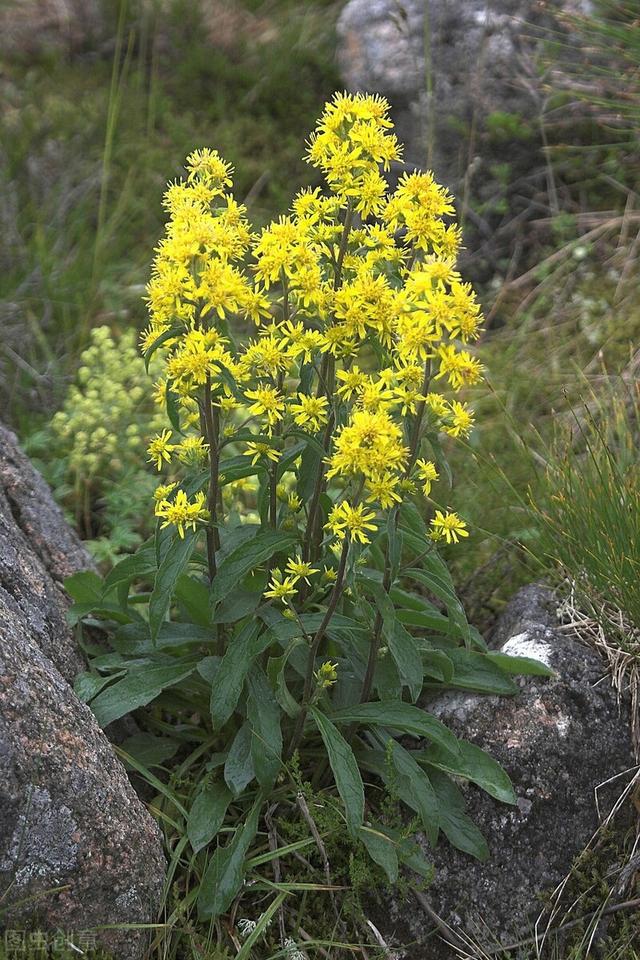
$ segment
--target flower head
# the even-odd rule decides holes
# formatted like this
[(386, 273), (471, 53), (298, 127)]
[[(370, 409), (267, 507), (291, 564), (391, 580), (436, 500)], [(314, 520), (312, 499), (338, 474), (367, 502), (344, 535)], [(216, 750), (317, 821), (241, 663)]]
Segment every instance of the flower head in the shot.
[(439, 540), (444, 539), (447, 544), (458, 543), (460, 537), (465, 538), (469, 536), (465, 521), (459, 518), (457, 513), (451, 512), (444, 513), (436, 509), (434, 518), (430, 521), (433, 528), (432, 534), (433, 539)]

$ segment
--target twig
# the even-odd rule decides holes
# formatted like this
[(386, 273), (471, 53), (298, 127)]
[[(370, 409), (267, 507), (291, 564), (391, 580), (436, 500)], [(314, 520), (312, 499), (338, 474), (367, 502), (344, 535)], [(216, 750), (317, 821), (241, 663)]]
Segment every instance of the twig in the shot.
[[(330, 865), (325, 845), (319, 832), (316, 824), (310, 812), (304, 795), (300, 792), (297, 793), (297, 804), (311, 832), (322, 859), (327, 885), (331, 887), (333, 883), (330, 869)], [(338, 917), (338, 911), (334, 891), (331, 889), (330, 894), (334, 911)]]
[[(264, 817), (268, 832), (268, 842), (270, 851), (275, 854), (278, 849), (278, 843), (277, 832), (272, 817), (278, 805), (274, 804), (267, 808)], [(281, 904), (278, 910), (278, 918), (280, 938), (283, 943), (286, 936), (286, 929), (284, 915), (284, 906)], [(281, 873), (280, 858), (275, 855), (272, 861), (274, 880), (277, 885), (281, 882)]]
[[(640, 897), (635, 899), (612, 905), (601, 910), (595, 910), (579, 918), (560, 925), (545, 932), (545, 937), (548, 932), (558, 932), (570, 929), (585, 922), (590, 921), (597, 917), (608, 915), (630, 909), (640, 908)], [(501, 953), (511, 951), (538, 941), (537, 936), (535, 935), (509, 944), (503, 944), (487, 949), (481, 948), (483, 953), (468, 954), (469, 960), (484, 956), (494, 956)]]
[(429, 903), (427, 898), (420, 890), (413, 890), (414, 896), (422, 908), (435, 925), (444, 939), (456, 949), (466, 949), (466, 945), (462, 939), (433, 909)]

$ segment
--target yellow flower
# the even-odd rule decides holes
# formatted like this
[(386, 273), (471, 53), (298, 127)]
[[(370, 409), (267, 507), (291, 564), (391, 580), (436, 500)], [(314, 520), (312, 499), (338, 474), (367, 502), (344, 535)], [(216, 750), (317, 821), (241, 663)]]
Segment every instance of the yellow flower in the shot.
[(399, 477), (389, 473), (380, 476), (367, 479), (366, 486), (369, 495), (366, 500), (369, 502), (378, 502), (383, 510), (393, 506), (401, 501), (400, 495), (395, 491), (400, 481)]
[(385, 412), (373, 412), (355, 409), (348, 424), (340, 429), (335, 440), (334, 451), (329, 460), (328, 478), (338, 475), (345, 476), (360, 473), (369, 479), (402, 468), (406, 460), (407, 448), (403, 445), (401, 428)]
[(279, 451), (273, 448), (268, 444), (264, 442), (253, 442), (249, 441), (243, 455), (250, 456), (252, 465), (256, 465), (259, 459), (265, 457), (273, 462), (277, 462), (281, 455)]
[(186, 437), (176, 448), (177, 456), (182, 462), (188, 465), (201, 465), (208, 455), (209, 448), (200, 435), (196, 437)]
[(299, 555), (296, 559), (290, 558), (287, 562), (285, 571), (297, 579), (303, 579), (309, 584), (309, 576), (319, 572), (318, 568), (313, 567), (308, 563), (302, 561)]
[(190, 527), (195, 531), (197, 521), (205, 522), (209, 520), (209, 513), (205, 506), (205, 494), (200, 492), (196, 494), (193, 501), (189, 500), (184, 490), (179, 490), (173, 501), (166, 499), (161, 500), (156, 504), (155, 515), (160, 518), (164, 519), (161, 528), (171, 525), (176, 526), (180, 537), (185, 538), (185, 528)]
[(188, 180), (191, 181), (197, 177), (201, 177), (206, 182), (212, 182), (218, 187), (231, 186), (232, 182), (233, 167), (222, 159), (217, 151), (208, 148), (196, 149), (187, 157), (186, 166), (188, 173)]
[(337, 388), (337, 394), (347, 400), (351, 398), (353, 394), (359, 392), (367, 381), (367, 375), (359, 370), (358, 366), (355, 364), (348, 370), (341, 370), (337, 371), (337, 379), (342, 382), (342, 386)]
[(434, 518), (430, 521), (433, 529), (431, 536), (437, 540), (445, 539), (447, 544), (458, 543), (460, 537), (465, 538), (469, 536), (465, 521), (459, 518), (457, 513), (451, 512), (444, 513), (436, 509)]
[(318, 396), (312, 396), (301, 393), (298, 393), (299, 403), (290, 405), (290, 410), (293, 415), (294, 421), (297, 425), (305, 428), (309, 427), (312, 431), (316, 432), (327, 422), (328, 416), (326, 410), (328, 405), (328, 401), (326, 397)]
[(177, 447), (169, 442), (173, 433), (169, 429), (161, 431), (163, 432), (155, 436), (150, 443), (147, 449), (149, 456), (149, 461), (155, 463), (158, 470), (161, 470), (164, 462), (170, 463), (172, 453)]
[(469, 409), (466, 405), (457, 401), (451, 401), (451, 423), (444, 427), (444, 431), (451, 436), (456, 437), (467, 437), (469, 434), (474, 422), (473, 411)]
[(440, 362), (440, 369), (434, 379), (439, 379), (446, 375), (452, 387), (458, 389), (466, 385), (473, 385), (482, 379), (482, 365), (466, 351), (456, 351), (455, 345), (447, 344), (442, 346), (437, 350)]
[(439, 475), (433, 462), (422, 459), (418, 459), (416, 462), (416, 466), (418, 469), (418, 476), (423, 482), (423, 491), (425, 496), (429, 496), (431, 489), (432, 482), (438, 479)]
[(283, 398), (276, 388), (261, 386), (254, 390), (245, 390), (245, 397), (255, 402), (248, 408), (251, 415), (266, 416), (269, 425), (272, 426), (282, 419), (285, 406)]
[(159, 501), (167, 499), (168, 497), (173, 491), (177, 486), (177, 482), (173, 482), (168, 484), (160, 485), (156, 488), (153, 495), (155, 501)]
[(355, 507), (351, 505), (346, 501), (342, 501), (331, 510), (326, 527), (341, 541), (346, 535), (352, 540), (356, 540), (363, 544), (370, 543), (368, 532), (376, 532), (378, 527), (370, 522), (375, 519), (375, 512), (367, 511), (362, 504)]
[(326, 689), (331, 687), (337, 680), (337, 670), (338, 664), (330, 661), (325, 661), (314, 674), (318, 688), (321, 689)]
[(297, 594), (296, 583), (298, 578), (294, 576), (286, 576), (285, 578), (280, 570), (276, 568), (273, 571), (271, 580), (268, 586), (268, 590), (264, 591), (264, 596), (269, 599), (280, 600), (287, 600), (293, 597)]

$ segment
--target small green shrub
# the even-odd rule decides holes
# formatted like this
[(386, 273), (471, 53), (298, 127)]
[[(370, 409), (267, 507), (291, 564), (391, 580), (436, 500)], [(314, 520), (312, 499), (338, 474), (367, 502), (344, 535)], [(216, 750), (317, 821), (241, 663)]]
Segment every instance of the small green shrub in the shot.
[(155, 487), (151, 471), (141, 466), (150, 424), (159, 429), (168, 422), (153, 402), (153, 389), (138, 351), (135, 332), (127, 329), (116, 337), (106, 325), (91, 331), (90, 343), (81, 355), (76, 381), (68, 390), (62, 409), (55, 414), (48, 425), (29, 439), (26, 450), (37, 458), (58, 499), (73, 515), (75, 525), (99, 560), (113, 560), (118, 554), (136, 547), (150, 532), (149, 525), (144, 523), (144, 506)]

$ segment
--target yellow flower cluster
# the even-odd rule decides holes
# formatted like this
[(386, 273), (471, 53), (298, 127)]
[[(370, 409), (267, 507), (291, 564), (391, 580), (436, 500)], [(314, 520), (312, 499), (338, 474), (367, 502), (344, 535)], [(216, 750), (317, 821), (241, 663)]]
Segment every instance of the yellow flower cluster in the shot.
[[(474, 414), (456, 394), (481, 379), (482, 369), (471, 347), (479, 332), (482, 312), (471, 287), (463, 282), (456, 266), (461, 232), (452, 220), (453, 199), (430, 173), (405, 172), (391, 192), (384, 173), (401, 160), (401, 148), (394, 136), (387, 102), (380, 96), (337, 94), (326, 107), (309, 142), (307, 161), (323, 172), (330, 190), (326, 197), (318, 188), (298, 192), (290, 211), (255, 235), (250, 231), (245, 208), (232, 198), (232, 169), (214, 150), (197, 150), (186, 159), (186, 179), (170, 184), (164, 200), (170, 218), (157, 251), (147, 295), (151, 323), (142, 338), (143, 352), (163, 357), (164, 371), (156, 390), (158, 402), (172, 404), (182, 432), (165, 430), (150, 442), (149, 457), (160, 469), (176, 457), (188, 467), (217, 462), (222, 446), (233, 458), (241, 455), (274, 484), (282, 483), (282, 468), (294, 479), (286, 491), (297, 506), (284, 505), (281, 520), (295, 529), (310, 515), (301, 510), (294, 480), (300, 460), (287, 455), (306, 434), (321, 452), (319, 483), (327, 483), (334, 506), (324, 514), (326, 536), (367, 544), (381, 515), (421, 488), (427, 498), (438, 475), (435, 463), (421, 457), (429, 435), (468, 436)], [(202, 504), (181, 498), (176, 489), (156, 503), (157, 515), (180, 530), (206, 517)], [(274, 571), (267, 596), (283, 600), (293, 595), (301, 573)], [(454, 513), (435, 518), (432, 534), (453, 542), (467, 533)], [(238, 348), (233, 342), (232, 323), (253, 321), (258, 332)], [(271, 509), (272, 524), (278, 521), (277, 502)]]

